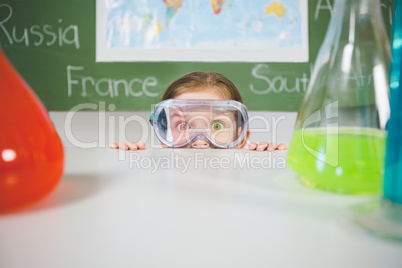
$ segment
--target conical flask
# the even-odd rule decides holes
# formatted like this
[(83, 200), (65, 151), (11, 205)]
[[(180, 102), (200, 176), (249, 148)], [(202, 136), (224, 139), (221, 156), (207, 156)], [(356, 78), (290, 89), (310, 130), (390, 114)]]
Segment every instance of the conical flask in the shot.
[(395, 240), (402, 243), (402, 143), (401, 139), (402, 131), (402, 36), (402, 0), (395, 0), (394, 2), (392, 41), (392, 59), (390, 75), (390, 97), (391, 115), (388, 124), (388, 130), (386, 150), (384, 179), (383, 196), (381, 200), (368, 202), (352, 207), (350, 211), (347, 215), (358, 225), (367, 230), (370, 234), (374, 234), (382, 238)]
[(57, 185), (63, 173), (64, 157), (63, 147), (59, 137), (42, 104), (33, 92), (8, 61), (0, 48), (0, 120), (1, 124), (0, 131), (0, 213), (29, 204), (45, 196)]
[(402, 0), (396, 0), (394, 3), (394, 13), (392, 37), (392, 59), (390, 77), (391, 109), (391, 114), (388, 127), (388, 131), (386, 155), (384, 181), (384, 199), (388, 200), (392, 203), (398, 204), (401, 208), (400, 220), (401, 237), (402, 239), (402, 142), (401, 138), (402, 134)]
[(336, 0), (333, 14), (323, 43), (319, 51), (304, 100), (299, 113), (294, 134), (288, 154), (288, 166), (298, 174), (301, 182), (307, 186), (340, 193), (357, 194), (380, 194), (384, 167), (386, 128), (390, 113), (389, 102), (389, 87), (388, 83), (390, 55), (390, 48), (381, 13), (379, 0)]

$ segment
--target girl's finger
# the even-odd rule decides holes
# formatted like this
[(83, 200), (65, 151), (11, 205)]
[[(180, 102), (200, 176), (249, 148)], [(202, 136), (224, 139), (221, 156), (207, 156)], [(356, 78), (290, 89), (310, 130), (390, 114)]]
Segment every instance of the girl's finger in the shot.
[(110, 142), (108, 146), (109, 148), (116, 149), (118, 148), (118, 144), (115, 142)]
[(287, 149), (287, 145), (283, 143), (280, 143), (278, 146), (278, 150), (286, 150)]
[(140, 141), (137, 143), (138, 149), (142, 150), (145, 149), (145, 143), (141, 141)]
[(129, 148), (125, 142), (120, 141), (118, 145), (119, 147), (119, 149), (124, 150), (128, 150)]
[(131, 141), (127, 141), (127, 145), (129, 148), (129, 149), (134, 151), (138, 149), (138, 147), (136, 143), (130, 140)]
[(268, 145), (268, 143), (266, 142), (260, 142), (257, 147), (257, 151), (263, 151), (267, 149)]
[(249, 150), (255, 150), (257, 147), (257, 143), (253, 141), (251, 142), (250, 142), (248, 146)]
[(267, 149), (269, 151), (273, 151), (277, 149), (278, 147), (277, 143), (273, 142), (271, 143), (269, 143), (269, 145)]

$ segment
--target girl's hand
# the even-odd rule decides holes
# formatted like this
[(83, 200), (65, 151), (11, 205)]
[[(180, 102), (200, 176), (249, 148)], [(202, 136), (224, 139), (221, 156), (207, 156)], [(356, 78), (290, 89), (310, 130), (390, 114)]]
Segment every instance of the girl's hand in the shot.
[(141, 150), (145, 149), (145, 143), (141, 141), (137, 142), (137, 143), (131, 140), (127, 140), (127, 142), (119, 141), (119, 143), (113, 142), (112, 141), (109, 145), (109, 148), (115, 149), (128, 150)]
[(250, 142), (248, 148), (252, 151), (256, 150), (257, 151), (266, 151), (283, 150), (287, 149), (287, 148), (286, 144), (282, 143), (278, 144), (274, 142), (270, 143), (266, 142), (261, 142), (258, 144), (255, 142)]

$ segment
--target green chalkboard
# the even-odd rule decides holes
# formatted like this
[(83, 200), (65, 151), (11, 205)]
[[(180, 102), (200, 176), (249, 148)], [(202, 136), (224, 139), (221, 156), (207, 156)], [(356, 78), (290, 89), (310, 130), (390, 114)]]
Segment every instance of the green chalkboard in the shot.
[[(221, 72), (234, 82), (240, 90), (244, 98), (246, 106), (251, 110), (297, 111), (306, 89), (311, 69), (325, 34), (333, 6), (333, 0), (308, 0), (309, 26), (309, 63), (276, 63), (224, 62), (220, 63), (196, 62), (95, 62), (96, 0), (2, 0), (0, 4), (0, 43), (7, 56), (49, 110), (57, 111), (68, 110), (79, 104), (86, 103), (98, 104), (105, 101), (106, 107), (113, 103), (117, 110), (150, 110), (150, 104), (157, 103), (165, 89), (173, 80), (182, 75), (197, 70)], [(90, 83), (100, 81), (111, 81), (116, 84), (132, 81), (133, 92), (118, 91), (113, 97), (100, 87), (98, 91)], [(390, 31), (392, 0), (381, 0), (386, 27)], [(83, 77), (87, 80), (85, 89), (81, 84)], [(72, 36), (76, 32), (77, 38)]]

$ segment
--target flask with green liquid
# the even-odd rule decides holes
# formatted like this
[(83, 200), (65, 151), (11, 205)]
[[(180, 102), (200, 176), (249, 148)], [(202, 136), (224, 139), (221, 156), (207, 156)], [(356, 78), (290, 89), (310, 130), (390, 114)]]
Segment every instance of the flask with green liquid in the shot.
[(383, 194), (381, 200), (376, 200), (352, 207), (350, 211), (349, 215), (354, 222), (365, 229), (370, 233), (386, 239), (391, 239), (402, 243), (402, 142), (401, 138), (402, 132), (402, 37), (402, 0), (394, 0), (392, 32), (392, 59), (390, 75), (391, 114), (388, 126), (388, 130), (386, 150), (384, 179)]
[(383, 21), (379, 0), (336, 0), (332, 17), (323, 43), (319, 51), (304, 100), (299, 113), (294, 134), (288, 154), (288, 166), (299, 175), (300, 181), (307, 186), (340, 193), (353, 194), (380, 194), (384, 169), (384, 158), (386, 133), (385, 129), (390, 115), (388, 82), (389, 76), (390, 47)]

